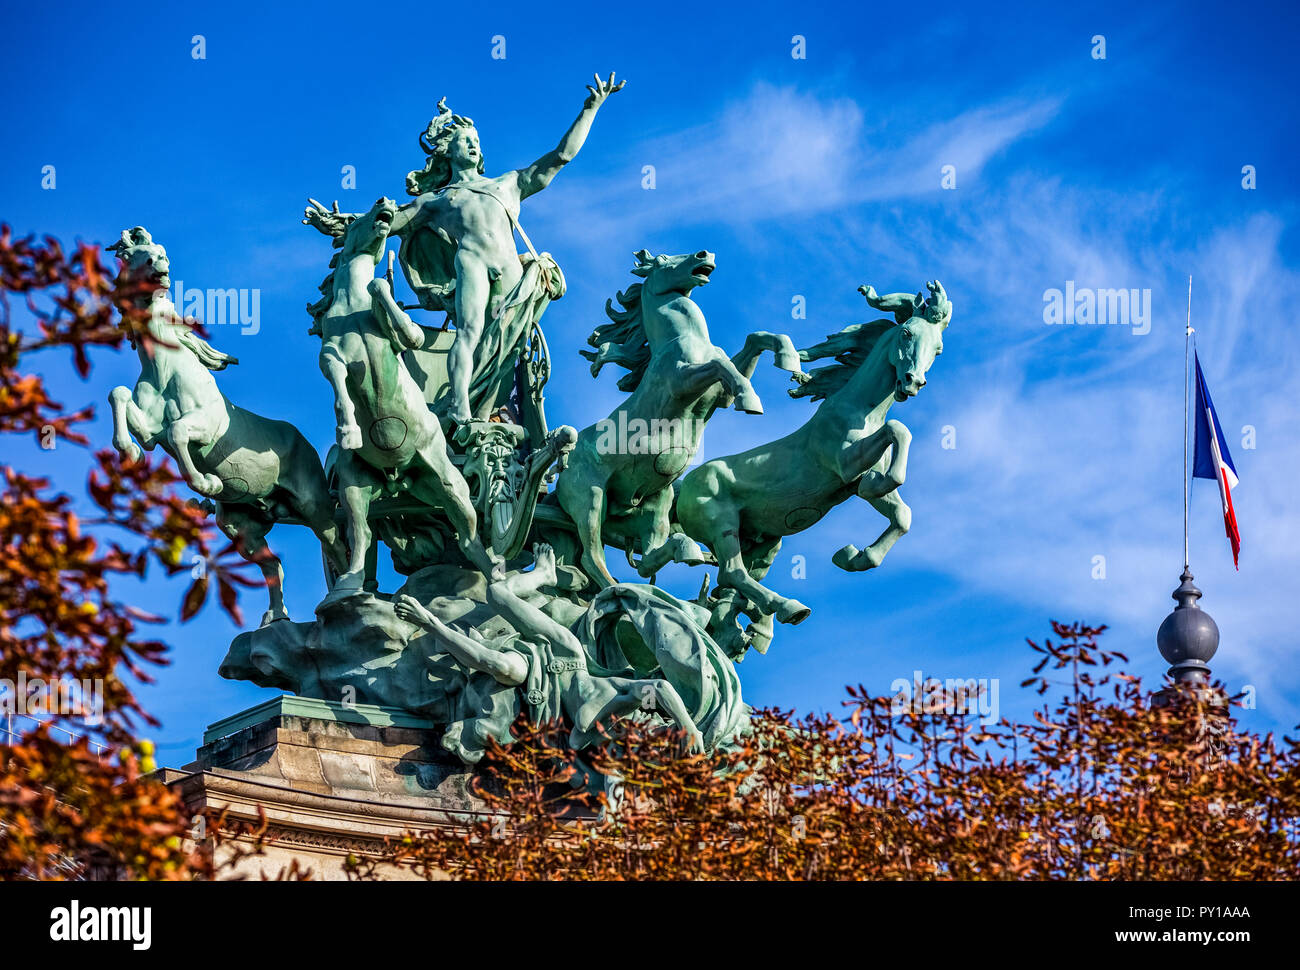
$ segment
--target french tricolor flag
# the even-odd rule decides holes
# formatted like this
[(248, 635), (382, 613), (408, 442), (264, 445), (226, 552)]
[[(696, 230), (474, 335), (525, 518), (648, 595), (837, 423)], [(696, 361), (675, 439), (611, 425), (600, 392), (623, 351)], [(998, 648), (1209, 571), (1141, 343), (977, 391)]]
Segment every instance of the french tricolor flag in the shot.
[(1212, 479), (1218, 483), (1223, 510), (1226, 534), (1230, 541), (1236, 567), (1241, 543), (1232, 500), (1232, 490), (1238, 486), (1238, 479), (1197, 355), (1196, 360), (1196, 426), (1193, 477)]

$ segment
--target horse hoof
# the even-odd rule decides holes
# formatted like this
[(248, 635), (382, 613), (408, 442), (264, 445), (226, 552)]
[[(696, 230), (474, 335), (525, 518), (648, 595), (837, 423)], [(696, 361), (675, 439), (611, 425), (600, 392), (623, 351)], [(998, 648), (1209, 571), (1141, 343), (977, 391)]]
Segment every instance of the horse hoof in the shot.
[(811, 609), (796, 600), (791, 599), (784, 602), (774, 615), (779, 622), (794, 625), (799, 624), (810, 616)]
[(192, 489), (199, 494), (208, 497), (214, 497), (220, 494), (223, 489), (223, 484), (221, 479), (215, 475), (198, 475), (191, 484)]
[(737, 397), (734, 406), (735, 409), (750, 414), (764, 414), (763, 406), (760, 399), (757, 394), (752, 392), (742, 394)]
[(861, 553), (860, 556), (855, 558), (855, 564), (859, 571), (863, 571), (879, 567), (883, 559), (883, 554), (879, 555), (874, 553), (869, 548)]
[(846, 571), (854, 571), (852, 563), (859, 553), (858, 547), (850, 544), (843, 547), (834, 554), (832, 558), (832, 564)]
[(139, 461), (142, 456), (142, 451), (140, 447), (133, 442), (129, 442), (116, 448), (125, 460), (132, 463)]
[(290, 619), (289, 615), (285, 609), (279, 610), (269, 610), (264, 613), (261, 620), (260, 627), (267, 627), (272, 623), (278, 621), (286, 621)]
[(783, 350), (777, 352), (775, 359), (775, 366), (779, 369), (793, 373), (802, 373), (802, 368), (800, 358), (797, 351), (791, 351)]
[(678, 533), (670, 539), (673, 561), (692, 566), (702, 565), (707, 561), (705, 553), (698, 543), (684, 534)]
[(755, 624), (750, 624), (745, 631), (749, 646), (761, 655), (766, 655), (773, 638), (770, 622), (765, 630)]
[(724, 643), (719, 640), (719, 645), (730, 660), (737, 664), (742, 663), (749, 648), (749, 643), (742, 631), (737, 628), (735, 635), (731, 637)]
[(342, 427), (338, 429), (338, 437), (340, 448), (344, 450), (359, 450), (362, 445), (362, 439), (361, 430), (358, 426), (352, 425), (350, 426)]
[(860, 551), (850, 543), (836, 552), (832, 559), (833, 564), (844, 570), (853, 572), (870, 570), (879, 566), (883, 557), (874, 554), (870, 548)]

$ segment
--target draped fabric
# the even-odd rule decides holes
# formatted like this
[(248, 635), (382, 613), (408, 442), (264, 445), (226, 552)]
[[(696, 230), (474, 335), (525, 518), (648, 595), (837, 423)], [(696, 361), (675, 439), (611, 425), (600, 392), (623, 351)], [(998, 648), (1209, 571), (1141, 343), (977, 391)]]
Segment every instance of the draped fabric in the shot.
[(706, 750), (711, 751), (732, 741), (746, 726), (750, 709), (741, 699), (741, 684), (733, 663), (705, 630), (709, 611), (696, 604), (682, 602), (656, 586), (624, 583), (605, 588), (595, 598), (581, 622), (584, 629), (580, 635), (594, 662), (606, 668), (630, 666), (635, 677), (664, 679), (676, 689), (704, 739)]

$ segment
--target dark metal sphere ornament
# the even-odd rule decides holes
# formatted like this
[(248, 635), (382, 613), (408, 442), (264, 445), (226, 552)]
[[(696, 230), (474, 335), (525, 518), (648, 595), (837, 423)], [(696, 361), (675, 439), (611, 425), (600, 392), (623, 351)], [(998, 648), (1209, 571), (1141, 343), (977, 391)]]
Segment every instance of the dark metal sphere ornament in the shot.
[(1163, 621), (1157, 634), (1157, 643), (1160, 653), (1171, 666), (1168, 673), (1178, 683), (1207, 687), (1210, 683), (1210, 669), (1208, 663), (1216, 653), (1219, 643), (1219, 631), (1214, 619), (1197, 604), (1203, 593), (1193, 584), (1190, 569), (1185, 567), (1181, 577), (1182, 583), (1171, 595), (1179, 604)]

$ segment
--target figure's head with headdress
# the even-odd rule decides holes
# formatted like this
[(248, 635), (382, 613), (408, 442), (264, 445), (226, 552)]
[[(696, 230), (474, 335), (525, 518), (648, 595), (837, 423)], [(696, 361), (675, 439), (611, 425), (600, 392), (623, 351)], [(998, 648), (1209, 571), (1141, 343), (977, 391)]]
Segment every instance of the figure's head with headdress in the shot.
[(447, 108), (445, 96), (437, 104), (438, 113), (419, 138), (420, 147), (428, 157), (423, 169), (411, 171), (406, 178), (407, 193), (414, 196), (444, 188), (450, 180), (454, 169), (474, 166), (479, 174), (484, 173), (484, 164), (477, 131), (471, 118), (454, 114)]

